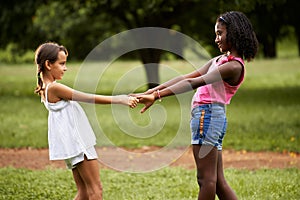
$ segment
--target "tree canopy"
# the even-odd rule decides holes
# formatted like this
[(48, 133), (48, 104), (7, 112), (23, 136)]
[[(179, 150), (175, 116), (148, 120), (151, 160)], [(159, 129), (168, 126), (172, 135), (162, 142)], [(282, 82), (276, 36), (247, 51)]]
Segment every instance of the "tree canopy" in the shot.
[[(297, 13), (296, 9), (300, 7), (300, 1), (296, 0), (274, 0), (271, 2), (267, 0), (239, 0), (235, 1), (215, 0), (145, 0), (141, 1), (135, 0), (67, 0), (63, 1), (55, 0), (11, 0), (1, 2), (0, 13), (1, 32), (0, 41), (0, 49), (6, 48), (10, 43), (14, 43), (19, 51), (24, 51), (28, 49), (35, 49), (38, 44), (47, 41), (55, 41), (64, 45), (70, 50), (70, 55), (71, 59), (84, 59), (89, 52), (99, 43), (115, 34), (127, 30), (140, 27), (161, 27), (176, 30), (192, 37), (205, 47), (212, 55), (216, 54), (217, 50), (214, 45), (214, 24), (217, 16), (221, 13), (232, 10), (238, 10), (243, 12), (249, 17), (252, 22), (260, 43), (263, 55), (266, 57), (276, 57), (276, 41), (280, 38), (285, 37), (286, 31), (281, 30), (290, 25), (294, 31), (298, 40), (298, 49), (299, 47), (300, 25), (298, 21)], [(144, 49), (136, 52), (131, 55), (140, 59), (144, 64), (149, 63), (159, 63), (163, 52), (159, 50), (151, 49)], [(147, 81), (155, 83), (159, 81), (157, 78), (151, 79), (149, 76)], [(159, 66), (155, 66), (147, 70), (153, 71)]]
[(300, 26), (297, 15), (296, 9), (300, 7), (299, 1), (295, 0), (274, 0), (271, 2), (267, 0), (245, 0), (241, 1), (209, 0), (146, 0), (142, 1), (130, 0), (67, 0), (63, 1), (53, 0), (22, 0), (24, 1), (13, 0), (9, 1), (1, 1), (0, 14), (1, 31), (0, 42), (0, 48), (4, 48), (10, 43), (16, 43), (20, 50), (27, 49), (34, 49), (39, 43), (50, 40), (65, 44), (71, 50), (73, 58), (82, 59), (96, 44), (113, 35), (122, 31), (139, 27), (162, 27), (176, 30), (187, 34), (208, 47), (213, 45), (214, 34), (212, 32), (216, 16), (223, 12), (231, 10), (238, 10), (244, 12), (251, 20), (263, 48), (263, 52), (266, 57), (276, 57), (276, 47), (273, 43), (279, 38), (284, 37), (286, 33), (280, 30), (287, 25), (294, 27), (296, 38), (299, 38)]

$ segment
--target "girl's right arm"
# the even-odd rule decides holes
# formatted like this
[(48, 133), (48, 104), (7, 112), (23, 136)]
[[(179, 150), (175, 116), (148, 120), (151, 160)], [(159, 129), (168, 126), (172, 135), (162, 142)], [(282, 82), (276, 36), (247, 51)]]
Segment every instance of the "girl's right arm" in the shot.
[(188, 74), (182, 75), (183, 76), (178, 76), (162, 84), (161, 84), (154, 88), (148, 90), (143, 94), (151, 94), (156, 91), (159, 90), (163, 90), (163, 89), (171, 86), (183, 80), (191, 78), (195, 78), (200, 76), (206, 74), (208, 70), (212, 63), (213, 59), (211, 59), (204, 65), (200, 68)]
[(81, 92), (59, 83), (54, 83), (49, 86), (48, 93), (48, 101), (51, 102), (53, 101), (56, 102), (62, 99), (65, 100), (70, 100), (89, 103), (102, 104), (118, 104), (127, 105), (131, 107), (136, 107), (138, 100), (137, 98), (124, 95), (109, 96), (103, 95), (99, 95)]

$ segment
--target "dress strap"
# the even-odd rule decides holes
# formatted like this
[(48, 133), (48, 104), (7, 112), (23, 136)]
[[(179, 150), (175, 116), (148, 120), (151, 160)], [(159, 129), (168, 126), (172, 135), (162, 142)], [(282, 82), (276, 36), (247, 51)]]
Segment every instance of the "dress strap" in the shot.
[(45, 102), (48, 103), (48, 89), (49, 85), (50, 85), (55, 82), (54, 80), (54, 82), (47, 84), (45, 90)]

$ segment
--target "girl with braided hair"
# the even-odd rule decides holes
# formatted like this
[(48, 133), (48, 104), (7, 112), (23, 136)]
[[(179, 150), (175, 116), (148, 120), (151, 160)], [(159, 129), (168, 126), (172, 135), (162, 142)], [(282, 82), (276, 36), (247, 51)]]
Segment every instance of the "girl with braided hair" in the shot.
[(68, 53), (66, 48), (55, 43), (48, 42), (41, 45), (37, 48), (35, 55), (35, 62), (37, 66), (37, 72), (38, 80), (35, 92), (41, 96), (42, 100), (49, 112), (48, 121), (48, 132), (49, 154), (50, 160), (65, 160), (68, 168), (72, 169), (73, 175), (77, 188), (76, 200), (93, 199), (102, 199), (102, 188), (99, 173), (99, 166), (97, 160), (97, 154), (94, 146), (96, 143), (96, 138), (84, 111), (76, 101), (91, 103), (102, 104), (120, 104), (129, 106), (133, 108), (137, 105), (138, 101), (135, 97), (130, 97), (126, 95), (108, 96), (89, 94), (78, 91), (55, 81), (62, 79), (64, 74), (67, 69), (66, 64)]
[(250, 22), (244, 14), (236, 11), (223, 13), (217, 18), (215, 26), (215, 32), (216, 36), (215, 41), (219, 49), (222, 54), (209, 60), (205, 65), (186, 75), (176, 77), (142, 94), (137, 94), (141, 103), (145, 104), (141, 111), (144, 112), (159, 98), (160, 102), (163, 97), (183, 93), (192, 90), (197, 89), (192, 101), (192, 108), (190, 125), (192, 134), (191, 142), (195, 161), (197, 168), (197, 178), (200, 189), (199, 190), (198, 199), (203, 200), (210, 200), (215, 199), (216, 194), (220, 200), (236, 200), (237, 196), (227, 183), (225, 179), (223, 171), (222, 150), (222, 144), (225, 134), (227, 125), (225, 105), (229, 104), (231, 99), (237, 91), (244, 79), (245, 72), (244, 59), (248, 61), (252, 60), (256, 55), (258, 48), (258, 42)]

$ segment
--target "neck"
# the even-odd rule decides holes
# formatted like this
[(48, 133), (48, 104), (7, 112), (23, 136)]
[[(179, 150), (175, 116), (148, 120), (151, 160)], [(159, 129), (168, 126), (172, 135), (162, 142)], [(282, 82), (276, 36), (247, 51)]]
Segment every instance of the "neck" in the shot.
[(41, 78), (44, 84), (46, 85), (55, 81), (55, 79), (50, 75), (46, 73), (44, 74), (42, 74)]
[(236, 52), (238, 51), (232, 50), (231, 51), (227, 51), (226, 55), (228, 56), (231, 55), (235, 57), (240, 57), (241, 59), (241, 56)]

